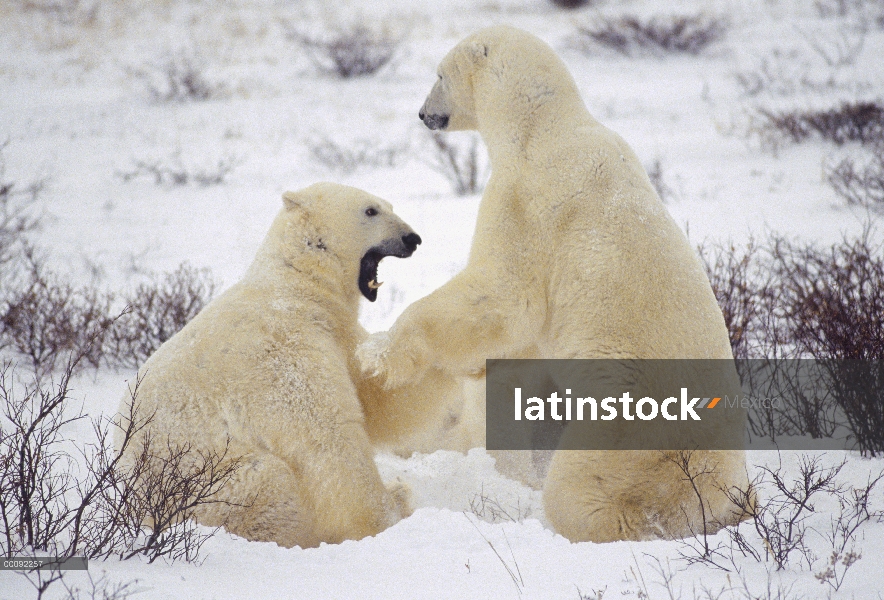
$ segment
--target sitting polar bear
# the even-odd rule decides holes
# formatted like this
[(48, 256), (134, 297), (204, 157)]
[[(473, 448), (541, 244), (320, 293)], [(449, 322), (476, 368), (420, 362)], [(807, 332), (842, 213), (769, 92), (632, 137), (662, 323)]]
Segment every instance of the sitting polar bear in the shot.
[[(223, 454), (240, 459), (241, 467), (213, 500), (222, 502), (200, 506), (195, 517), (205, 525), (224, 525), (230, 531), (251, 540), (274, 541), (283, 546), (311, 546), (374, 535), (409, 514), (406, 488), (385, 489), (375, 464), (357, 387), (358, 371), (353, 350), (367, 335), (357, 321), (360, 294), (373, 301), (377, 294), (377, 265), (384, 256), (409, 257), (422, 239), (396, 215), (386, 201), (351, 187), (325, 183), (283, 195), (284, 204), (244, 278), (215, 300), (153, 354), (140, 371), (137, 391), (138, 415), (154, 415), (148, 426), (155, 448), (189, 445), (193, 452)], [(140, 437), (128, 446), (129, 462), (141, 448)], [(128, 414), (129, 399), (124, 401), (120, 413)]]
[[(441, 62), (436, 81), (419, 115), (429, 129), (479, 131), (489, 151), (492, 173), (481, 202), (467, 267), (439, 289), (408, 307), (388, 333), (376, 334), (356, 351), (365, 372), (380, 377), (391, 390), (418, 380), (431, 367), (462, 377), (483, 373), (487, 358), (732, 359), (726, 327), (702, 264), (662, 204), (636, 155), (618, 135), (601, 125), (587, 112), (572, 76), (552, 49), (536, 37), (511, 27), (496, 26), (476, 32), (458, 44)], [(533, 458), (546, 469), (544, 500), (546, 516), (557, 531), (575, 542), (686, 536), (697, 531), (710, 531), (739, 520), (722, 489), (748, 487), (744, 451), (694, 452), (693, 464), (704, 474), (696, 479), (706, 504), (701, 506), (672, 454), (648, 451), (568, 451)]]

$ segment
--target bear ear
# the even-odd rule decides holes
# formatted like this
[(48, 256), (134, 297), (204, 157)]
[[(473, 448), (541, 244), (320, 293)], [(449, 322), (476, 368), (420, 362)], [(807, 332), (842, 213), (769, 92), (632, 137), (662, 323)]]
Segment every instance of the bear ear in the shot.
[(298, 209), (305, 210), (310, 202), (312, 198), (303, 190), (297, 192), (289, 191), (283, 194), (282, 198), (285, 209), (290, 211)]
[(296, 192), (288, 191), (283, 194), (282, 198), (284, 206), (286, 210), (291, 210), (299, 206), (299, 194)]
[(488, 45), (484, 43), (477, 41), (473, 41), (470, 47), (470, 55), (474, 62), (479, 62), (488, 56), (489, 50)]

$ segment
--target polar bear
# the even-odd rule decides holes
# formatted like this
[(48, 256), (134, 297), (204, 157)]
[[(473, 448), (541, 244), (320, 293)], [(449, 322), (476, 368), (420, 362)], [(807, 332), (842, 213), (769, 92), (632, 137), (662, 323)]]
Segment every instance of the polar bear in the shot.
[[(385, 488), (374, 462), (374, 451), (366, 431), (366, 417), (357, 392), (359, 373), (353, 351), (367, 334), (357, 322), (360, 294), (373, 302), (377, 296), (377, 264), (386, 256), (409, 257), (422, 239), (393, 212), (389, 203), (358, 189), (323, 182), (283, 196), (283, 205), (244, 278), (207, 306), (192, 321), (159, 348), (140, 369), (137, 396), (138, 415), (154, 417), (128, 448), (130, 464), (149, 429), (153, 449), (189, 445), (193, 453), (224, 454), (239, 459), (241, 467), (213, 500), (221, 502), (202, 506), (196, 513), (197, 520), (210, 526), (225, 525), (229, 531), (251, 540), (273, 541), (283, 546), (307, 547), (373, 535), (409, 514), (405, 487)], [(130, 397), (121, 405), (121, 414), (128, 414)]]
[[(724, 321), (701, 262), (661, 202), (638, 158), (622, 138), (591, 117), (566, 66), (550, 47), (531, 34), (506, 26), (493, 26), (465, 38), (441, 61), (436, 82), (418, 116), (431, 130), (478, 130), (489, 150), (492, 172), (481, 201), (467, 266), (445, 285), (407, 308), (388, 332), (376, 334), (356, 351), (364, 371), (382, 379), (390, 390), (417, 380), (430, 367), (466, 377), (483, 373), (487, 358), (731, 359), (732, 354)], [(697, 480), (706, 504), (701, 505), (670, 454), (646, 451), (621, 452), (559, 450), (548, 460), (533, 461), (545, 470), (544, 503), (547, 518), (557, 531), (575, 542), (686, 536), (701, 529), (708, 531), (740, 520), (722, 489), (748, 487), (744, 451), (696, 452), (692, 462), (705, 474)]]

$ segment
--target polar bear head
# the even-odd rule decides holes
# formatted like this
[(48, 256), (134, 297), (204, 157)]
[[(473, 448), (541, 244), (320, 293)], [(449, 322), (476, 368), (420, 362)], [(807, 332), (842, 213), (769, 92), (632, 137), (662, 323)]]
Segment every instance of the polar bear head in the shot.
[[(437, 79), (419, 113), (419, 117), (429, 129), (450, 131), (476, 129), (483, 131), (490, 120), (507, 121), (517, 123), (536, 116), (538, 106), (565, 100), (569, 103), (580, 102), (576, 84), (562, 61), (546, 43), (530, 33), (512, 27), (500, 25), (487, 28), (470, 35), (455, 46), (444, 58), (437, 69)], [(562, 106), (564, 112), (571, 108)]]
[(353, 187), (330, 183), (318, 183), (297, 192), (286, 192), (283, 196), (284, 207), (277, 220), (282, 223), (283, 244), (300, 253), (301, 258), (306, 253), (317, 257), (328, 258), (341, 267), (340, 271), (345, 277), (345, 287), (350, 276), (364, 297), (371, 301), (377, 300), (377, 266), (384, 257), (391, 256), (403, 258), (411, 256), (421, 242), (420, 236), (394, 213), (390, 204), (385, 200)]

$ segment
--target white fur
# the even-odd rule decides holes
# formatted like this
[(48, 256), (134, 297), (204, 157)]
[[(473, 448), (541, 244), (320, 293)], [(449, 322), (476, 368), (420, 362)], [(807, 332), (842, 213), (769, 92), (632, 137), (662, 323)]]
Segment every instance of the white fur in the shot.
[[(461, 376), (482, 374), (486, 358), (731, 358), (727, 329), (700, 261), (658, 198), (638, 158), (620, 137), (590, 116), (567, 69), (548, 45), (524, 31), (497, 25), (463, 39), (444, 59), (421, 114), (448, 118), (448, 129), (478, 129), (488, 148), (493, 172), (482, 199), (467, 268), (438, 290), (407, 308), (389, 332), (358, 351), (364, 369), (380, 375), (391, 390), (417, 379), (430, 368)], [(658, 452), (556, 452), (545, 480), (544, 506), (550, 522), (568, 539), (602, 541), (685, 535), (698, 526), (698, 505), (674, 465)], [(697, 453), (696, 460), (714, 471), (701, 482), (715, 518), (706, 517), (711, 528), (736, 521), (717, 486), (747, 485), (743, 451)], [(524, 460), (522, 472), (546, 461)]]
[[(192, 446), (192, 453), (222, 453), (229, 439), (228, 458), (239, 458), (243, 466), (215, 499), (245, 506), (211, 505), (197, 510), (197, 520), (208, 525), (224, 525), (232, 532), (250, 539), (304, 547), (373, 535), (409, 514), (406, 488), (386, 489), (378, 473), (357, 388), (360, 378), (354, 355), (355, 346), (367, 336), (357, 321), (360, 293), (357, 285), (360, 257), (378, 243), (412, 233), (383, 200), (356, 189), (332, 184), (317, 184), (298, 192), (284, 194), (284, 205), (244, 278), (207, 306), (202, 312), (156, 351), (141, 369), (137, 400), (140, 417), (154, 416), (149, 426), (154, 451), (162, 452), (167, 443)], [(142, 434), (129, 446), (128, 462), (141, 449)], [(365, 216), (368, 206), (378, 210), (376, 217)], [(128, 397), (120, 410), (127, 415)]]

